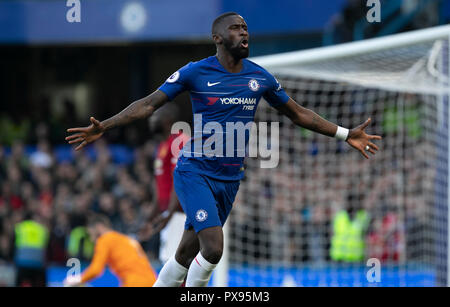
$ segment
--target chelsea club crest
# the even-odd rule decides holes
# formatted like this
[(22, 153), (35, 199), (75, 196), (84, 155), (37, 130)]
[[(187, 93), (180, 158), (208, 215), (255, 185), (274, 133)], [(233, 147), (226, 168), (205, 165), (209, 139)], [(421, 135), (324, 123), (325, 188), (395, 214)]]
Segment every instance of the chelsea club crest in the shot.
[(202, 222), (206, 220), (208, 216), (208, 214), (206, 210), (201, 209), (197, 211), (195, 217), (198, 222)]
[(251, 90), (257, 92), (260, 87), (260, 86), (257, 80), (253, 79), (251, 79), (248, 84), (248, 85), (250, 89)]

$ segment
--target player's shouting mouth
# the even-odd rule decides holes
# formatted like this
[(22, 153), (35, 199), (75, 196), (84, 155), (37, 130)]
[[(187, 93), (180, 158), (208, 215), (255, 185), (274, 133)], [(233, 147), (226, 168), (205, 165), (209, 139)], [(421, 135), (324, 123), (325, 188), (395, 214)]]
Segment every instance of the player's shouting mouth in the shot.
[(247, 39), (243, 39), (241, 42), (240, 46), (245, 49), (248, 49), (248, 41)]

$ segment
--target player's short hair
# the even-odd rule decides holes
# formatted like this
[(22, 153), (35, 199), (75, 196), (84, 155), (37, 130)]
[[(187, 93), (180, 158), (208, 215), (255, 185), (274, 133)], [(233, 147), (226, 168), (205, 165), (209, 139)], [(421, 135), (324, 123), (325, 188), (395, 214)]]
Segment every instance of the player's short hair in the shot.
[(103, 225), (109, 228), (112, 228), (112, 226), (111, 222), (108, 217), (102, 214), (92, 213), (94, 214), (89, 215), (87, 223), (87, 227), (93, 227), (99, 224)]
[(214, 21), (212, 25), (212, 34), (216, 34), (217, 33), (220, 26), (222, 22), (226, 17), (231, 16), (240, 16), (238, 13), (234, 12), (227, 12), (218, 16)]

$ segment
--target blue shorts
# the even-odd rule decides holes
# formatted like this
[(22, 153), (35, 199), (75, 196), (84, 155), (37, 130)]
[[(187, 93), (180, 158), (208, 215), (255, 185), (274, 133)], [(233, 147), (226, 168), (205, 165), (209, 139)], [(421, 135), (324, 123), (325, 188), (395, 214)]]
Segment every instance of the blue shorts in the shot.
[(186, 215), (185, 229), (190, 229), (192, 226), (197, 233), (203, 229), (216, 226), (223, 226), (230, 212), (240, 185), (240, 181), (225, 181), (214, 179), (198, 173), (187, 171), (181, 171), (174, 169), (174, 188), (183, 209)]

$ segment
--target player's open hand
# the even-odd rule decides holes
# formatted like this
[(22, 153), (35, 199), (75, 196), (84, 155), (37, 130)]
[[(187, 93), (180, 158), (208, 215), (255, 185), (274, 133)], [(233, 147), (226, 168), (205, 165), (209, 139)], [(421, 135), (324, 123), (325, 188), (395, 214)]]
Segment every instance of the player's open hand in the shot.
[(370, 135), (366, 134), (364, 130), (368, 126), (371, 121), (370, 117), (366, 122), (355, 128), (350, 130), (349, 135), (346, 141), (353, 147), (359, 151), (365, 158), (369, 159), (368, 151), (369, 153), (374, 154), (379, 150), (378, 146), (374, 144), (371, 140), (382, 140), (381, 136), (375, 135)]
[(75, 149), (77, 151), (81, 149), (91, 142), (93, 142), (102, 136), (105, 130), (101, 123), (93, 117), (90, 118), (91, 124), (87, 127), (71, 128), (66, 131), (73, 134), (65, 138), (65, 139), (69, 144), (80, 143)]

